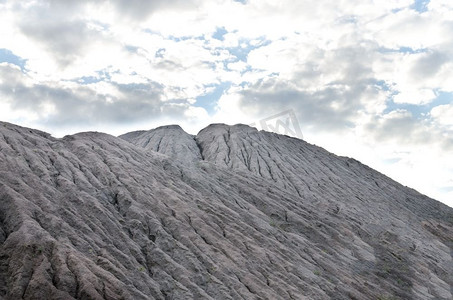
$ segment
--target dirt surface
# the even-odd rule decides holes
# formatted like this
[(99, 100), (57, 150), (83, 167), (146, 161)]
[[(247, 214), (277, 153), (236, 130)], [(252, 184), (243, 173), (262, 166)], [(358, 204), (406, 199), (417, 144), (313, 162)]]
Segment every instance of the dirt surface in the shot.
[(453, 209), (401, 185), (351, 158), (339, 157), (302, 140), (261, 131), (242, 125), (229, 126), (221, 124), (210, 125), (195, 136), (188, 135), (178, 126), (165, 126), (149, 131), (132, 132), (119, 137), (94, 132), (82, 133), (57, 139), (46, 133), (0, 122), (0, 299), (341, 299), (453, 299)]

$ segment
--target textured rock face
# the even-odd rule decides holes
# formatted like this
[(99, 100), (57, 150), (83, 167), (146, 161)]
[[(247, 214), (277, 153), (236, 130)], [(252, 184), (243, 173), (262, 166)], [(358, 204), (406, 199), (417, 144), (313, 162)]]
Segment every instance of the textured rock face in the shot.
[(149, 131), (138, 131), (127, 133), (119, 137), (143, 148), (164, 154), (172, 158), (178, 159), (181, 162), (185, 162), (192, 164), (201, 159), (201, 154), (193, 137), (188, 134), (178, 125), (171, 125), (167, 126), (163, 126)]
[(194, 138), (175, 125), (154, 130), (129, 133), (119, 138), (99, 133), (82, 133), (56, 140), (46, 133), (0, 122), (0, 299), (341, 299), (453, 299), (453, 209), (403, 186), (350, 158), (339, 157), (301, 140), (264, 132), (242, 125), (228, 126), (220, 124), (208, 126)]

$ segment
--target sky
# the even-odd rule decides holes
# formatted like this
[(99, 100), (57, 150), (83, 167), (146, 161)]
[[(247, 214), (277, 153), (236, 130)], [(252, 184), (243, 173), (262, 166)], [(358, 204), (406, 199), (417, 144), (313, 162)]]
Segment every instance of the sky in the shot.
[(287, 111), (292, 111), (291, 122), (297, 122), (304, 139), (339, 155), (353, 157), (398, 181), (453, 207), (453, 0), (338, 0), (333, 6), (331, 0), (150, 0), (24, 0), (18, 1), (0, 0), (0, 120), (46, 131), (57, 137), (82, 131), (100, 131), (117, 135), (133, 130), (148, 129), (167, 124), (179, 124), (189, 133), (195, 134), (210, 123), (255, 124), (259, 128), (260, 121)]

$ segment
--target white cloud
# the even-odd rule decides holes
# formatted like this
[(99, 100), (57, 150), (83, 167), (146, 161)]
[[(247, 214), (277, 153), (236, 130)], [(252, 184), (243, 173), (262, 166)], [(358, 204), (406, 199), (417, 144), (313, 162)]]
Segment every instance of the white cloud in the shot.
[(453, 104), (448, 104), (444, 105), (440, 105), (435, 107), (431, 110), (430, 114), (435, 121), (437, 123), (442, 126), (445, 126), (451, 130), (453, 130)]
[(409, 9), (405, 9), (392, 14), (387, 14), (381, 18), (379, 18), (368, 23), (365, 28), (369, 30), (373, 35), (373, 39), (379, 43), (383, 47), (393, 49), (397, 49), (401, 47), (407, 47), (415, 49), (421, 49), (431, 47), (445, 40), (440, 30), (444, 25), (441, 20), (434, 19), (439, 16), (433, 13), (425, 14), (421, 14)]
[(448, 16), (453, 18), (453, 4), (451, 1), (447, 0), (430, 0), (428, 4), (428, 6), (429, 10), (436, 11), (447, 14)]
[(242, 61), (240, 61), (236, 62), (228, 63), (227, 68), (234, 71), (241, 72), (245, 70), (247, 68), (248, 64)]
[(216, 114), (212, 117), (215, 122), (230, 124), (232, 125), (237, 123), (248, 124), (252, 123), (255, 119), (253, 117), (253, 109), (244, 110), (242, 106), (242, 99), (239, 93), (240, 89), (230, 89), (220, 97), (216, 107)]
[(419, 90), (411, 90), (403, 91), (393, 97), (394, 102), (397, 103), (405, 103), (418, 105), (427, 104), (433, 101), (436, 97), (436, 96), (432, 90), (428, 89), (423, 89)]

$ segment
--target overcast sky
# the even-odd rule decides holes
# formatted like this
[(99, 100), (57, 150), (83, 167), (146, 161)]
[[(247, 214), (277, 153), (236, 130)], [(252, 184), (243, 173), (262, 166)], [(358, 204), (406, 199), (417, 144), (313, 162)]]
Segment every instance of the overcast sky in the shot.
[(337, 154), (354, 157), (406, 185), (453, 206), (453, 0), (345, 0), (333, 2), (329, 0), (153, 0), (91, 0), (32, 0), (10, 1), (0, 0), (0, 120), (47, 131), (57, 137), (81, 131), (95, 130), (117, 135), (131, 130), (146, 129), (177, 122), (189, 133), (196, 133), (208, 124), (216, 122), (250, 124), (288, 109), (294, 111), (305, 139)]

